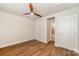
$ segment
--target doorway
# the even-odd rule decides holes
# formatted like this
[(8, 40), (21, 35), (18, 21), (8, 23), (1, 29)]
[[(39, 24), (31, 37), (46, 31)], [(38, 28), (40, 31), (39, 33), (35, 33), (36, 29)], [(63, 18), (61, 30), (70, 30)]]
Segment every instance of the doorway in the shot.
[(51, 41), (55, 42), (55, 17), (50, 17), (52, 18), (48, 18), (47, 21), (47, 36), (48, 42)]

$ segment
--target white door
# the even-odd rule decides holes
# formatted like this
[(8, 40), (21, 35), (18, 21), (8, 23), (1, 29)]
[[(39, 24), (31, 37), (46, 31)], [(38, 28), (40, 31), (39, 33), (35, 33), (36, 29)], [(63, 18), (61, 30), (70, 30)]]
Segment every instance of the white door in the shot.
[(76, 17), (74, 16), (69, 16), (67, 17), (62, 17), (58, 19), (59, 23), (58, 21), (59, 24), (58, 25), (59, 29), (58, 29), (60, 41), (61, 47), (63, 47), (69, 49), (74, 49), (75, 47), (76, 33), (76, 25), (77, 27), (76, 22)]

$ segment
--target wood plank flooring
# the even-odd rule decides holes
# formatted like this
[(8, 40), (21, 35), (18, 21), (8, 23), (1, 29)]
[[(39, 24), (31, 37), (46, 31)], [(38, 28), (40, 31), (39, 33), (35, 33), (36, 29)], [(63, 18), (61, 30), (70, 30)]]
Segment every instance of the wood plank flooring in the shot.
[(25, 42), (14, 45), (3, 48), (0, 49), (0, 56), (79, 56), (79, 54), (76, 53), (76, 52), (66, 49), (58, 47), (56, 47), (54, 46), (54, 42), (52, 41), (48, 42), (47, 44), (40, 42), (36, 40), (32, 40)]

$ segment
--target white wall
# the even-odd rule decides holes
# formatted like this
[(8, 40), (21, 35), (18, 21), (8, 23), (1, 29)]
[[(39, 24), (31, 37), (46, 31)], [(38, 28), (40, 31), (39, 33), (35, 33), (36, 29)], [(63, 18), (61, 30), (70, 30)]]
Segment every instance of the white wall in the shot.
[(35, 39), (36, 39), (45, 43), (47, 43), (47, 20), (43, 18), (41, 18), (35, 21), (35, 27), (34, 25), (35, 31), (34, 35)]
[(77, 42), (77, 46), (78, 48), (77, 49), (79, 53), (79, 13), (78, 15), (78, 23), (77, 21), (78, 26), (77, 24), (78, 30), (77, 29), (78, 33), (77, 36), (78, 34), (77, 40), (78, 38)]
[[(64, 16), (70, 16), (70, 15), (79, 14), (79, 7), (72, 8), (55, 14), (52, 14), (52, 15), (47, 16), (40, 19), (39, 19), (36, 21), (36, 25), (35, 26), (36, 27), (36, 30), (35, 31), (37, 31), (36, 35), (35, 35), (36, 39), (40, 40), (40, 41), (47, 42), (48, 40), (47, 40), (47, 18), (55, 16), (55, 21), (56, 23), (55, 24), (57, 25), (58, 21), (57, 19), (60, 17), (64, 17)], [(55, 44), (57, 46), (59, 43), (58, 43), (58, 40), (59, 39), (57, 33), (56, 33), (56, 39), (55, 39), (56, 44)], [(79, 45), (79, 39), (77, 40), (78, 41), (77, 43), (78, 43), (77, 45)], [(77, 48), (79, 48), (78, 46)], [(57, 32), (57, 29), (56, 29)], [(56, 26), (56, 27), (58, 27)], [(79, 26), (79, 25), (78, 25)]]
[(23, 18), (23, 17), (11, 14), (0, 11), (0, 47), (4, 47), (9, 45), (21, 42), (31, 40), (33, 37), (33, 20), (31, 20), (27, 18)]

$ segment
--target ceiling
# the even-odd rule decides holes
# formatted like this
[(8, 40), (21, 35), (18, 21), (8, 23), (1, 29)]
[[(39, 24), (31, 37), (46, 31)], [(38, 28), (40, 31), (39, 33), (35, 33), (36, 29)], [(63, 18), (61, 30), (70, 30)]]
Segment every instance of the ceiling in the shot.
[[(64, 10), (78, 6), (79, 6), (79, 4), (77, 3), (59, 3), (61, 4), (55, 3), (33, 3), (33, 7), (35, 12), (43, 16), (43, 17), (49, 15), (54, 14), (52, 13), (56, 13)], [(26, 17), (30, 19), (36, 19), (40, 18), (40, 17), (33, 15), (22, 15), (22, 13), (25, 13), (30, 12), (28, 7), (28, 3), (0, 3), (0, 10), (13, 14), (19, 15), (23, 17)]]

